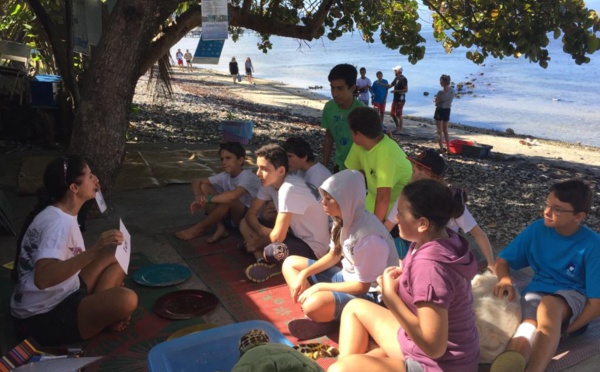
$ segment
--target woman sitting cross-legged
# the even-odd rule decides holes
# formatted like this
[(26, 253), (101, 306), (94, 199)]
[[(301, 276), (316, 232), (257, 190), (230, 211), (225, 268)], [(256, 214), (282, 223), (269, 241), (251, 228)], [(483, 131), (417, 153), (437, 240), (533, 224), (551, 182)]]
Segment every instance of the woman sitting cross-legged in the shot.
[(471, 290), (471, 280), (477, 272), (477, 262), (465, 239), (445, 226), (455, 210), (464, 208), (460, 195), (435, 180), (419, 180), (405, 186), (399, 200), (397, 220), (401, 238), (413, 242), (406, 257), (402, 262), (402, 267), (388, 267), (379, 280), (385, 308), (361, 299), (352, 300), (344, 309), (341, 320), (339, 356), (337, 362), (329, 368), (328, 372), (349, 371), (429, 371), (462, 372), (477, 371), (479, 354), (478, 339)]
[[(290, 333), (299, 339), (310, 339), (335, 330), (344, 307), (350, 300), (358, 297), (377, 302), (376, 281), (386, 267), (398, 264), (398, 256), (392, 238), (383, 225), (374, 215), (365, 209), (365, 198), (366, 190), (363, 174), (354, 170), (345, 170), (328, 178), (320, 187), (321, 202), (325, 211), (333, 220), (329, 252), (317, 261), (299, 256), (289, 256), (284, 262), (282, 270), (294, 302), (300, 302), (307, 319), (294, 320), (288, 324)], [(341, 261), (342, 267), (336, 266)]]
[(40, 194), (40, 200), (26, 220), (18, 243), (13, 276), (17, 281), (11, 300), (11, 311), (17, 327), (24, 337), (32, 336), (36, 341), (45, 346), (51, 346), (74, 343), (90, 338), (106, 329), (121, 330), (127, 326), (133, 311), (137, 308), (138, 300), (135, 292), (122, 286), (125, 274), (115, 258), (115, 247), (123, 241), (123, 234), (116, 229), (102, 233), (97, 243), (89, 249), (85, 250), (84, 241), (76, 218), (83, 203), (94, 198), (99, 188), (98, 180), (82, 157), (76, 155), (53, 160), (46, 168), (44, 175), (44, 189)]

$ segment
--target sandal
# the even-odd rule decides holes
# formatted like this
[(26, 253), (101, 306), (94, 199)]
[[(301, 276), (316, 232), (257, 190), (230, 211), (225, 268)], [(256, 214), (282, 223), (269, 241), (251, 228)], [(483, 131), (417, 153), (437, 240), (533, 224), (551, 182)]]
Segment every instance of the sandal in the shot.
[(281, 265), (271, 264), (262, 261), (251, 265), (246, 268), (245, 273), (247, 278), (251, 281), (257, 283), (261, 283), (266, 281), (272, 277), (281, 274)]
[(288, 323), (288, 329), (291, 335), (295, 337), (299, 340), (304, 340), (313, 339), (327, 334), (335, 331), (339, 329), (339, 321), (322, 322), (317, 322), (307, 318), (302, 319), (294, 319)]

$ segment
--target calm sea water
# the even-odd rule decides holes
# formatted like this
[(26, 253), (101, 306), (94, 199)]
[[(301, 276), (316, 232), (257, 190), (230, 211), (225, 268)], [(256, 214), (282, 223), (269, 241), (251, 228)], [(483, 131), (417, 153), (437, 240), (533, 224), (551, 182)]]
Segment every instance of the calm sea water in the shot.
[[(475, 85), (472, 95), (466, 95), (454, 100), (450, 121), (472, 126), (503, 131), (511, 127), (516, 133), (538, 138), (554, 139), (600, 147), (600, 115), (599, 111), (600, 65), (600, 51), (591, 56), (592, 62), (586, 65), (578, 66), (563, 52), (560, 40), (552, 41), (549, 49), (551, 60), (547, 69), (523, 59), (507, 58), (502, 60), (490, 58), (481, 66), (476, 65), (465, 58), (466, 49), (458, 49), (447, 55), (440, 44), (435, 43), (431, 32), (425, 33), (427, 50), (425, 58), (415, 65), (411, 65), (406, 58), (394, 50), (389, 50), (379, 43), (369, 44), (363, 42), (360, 34), (346, 35), (335, 41), (324, 40), (305, 42), (287, 38), (272, 37), (273, 48), (267, 55), (255, 48), (260, 38), (252, 32), (247, 32), (237, 43), (227, 39), (218, 65), (198, 65), (202, 67), (227, 72), (230, 58), (235, 56), (243, 72), (243, 63), (248, 55), (252, 59), (255, 70), (255, 77), (279, 81), (296, 87), (323, 86), (318, 92), (330, 98), (328, 75), (330, 68), (339, 63), (347, 63), (366, 68), (368, 77), (374, 81), (376, 71), (381, 70), (385, 79), (393, 80), (392, 67), (402, 65), (409, 84), (409, 90), (404, 111), (405, 115), (431, 118), (435, 109), (431, 98), (439, 89), (439, 75), (450, 74), (454, 83), (471, 81)], [(198, 43), (198, 38), (183, 38), (171, 50), (173, 55), (177, 48), (188, 49), (193, 53)]]

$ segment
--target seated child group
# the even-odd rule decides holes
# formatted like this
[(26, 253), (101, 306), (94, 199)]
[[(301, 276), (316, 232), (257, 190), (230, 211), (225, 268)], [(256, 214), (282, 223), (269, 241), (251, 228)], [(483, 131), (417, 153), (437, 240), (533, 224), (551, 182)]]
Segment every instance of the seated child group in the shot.
[[(520, 301), (521, 321), (506, 346), (492, 361), (491, 371), (545, 371), (556, 352), (561, 336), (581, 334), (600, 312), (600, 235), (582, 224), (592, 205), (592, 189), (579, 179), (564, 180), (551, 186), (541, 203), (542, 218), (529, 224), (495, 259), (489, 239), (466, 207), (467, 193), (463, 188), (450, 186), (443, 180), (448, 164), (442, 151), (428, 149), (408, 157), (396, 141), (383, 131), (380, 113), (354, 98), (357, 69), (346, 64), (333, 67), (329, 76), (333, 99), (326, 104), (321, 122), (325, 132), (322, 159), (317, 159), (309, 143), (300, 137), (290, 137), (282, 144), (268, 144), (254, 151), (256, 173), (246, 168), (246, 149), (238, 142), (224, 142), (218, 146), (223, 172), (192, 182), (193, 198), (189, 206), (190, 213), (202, 212), (198, 223), (175, 234), (184, 241), (210, 233), (206, 240), (209, 245), (239, 230), (239, 247), (257, 260), (244, 271), (248, 281), (263, 282), (282, 274), (292, 299), (306, 316), (288, 323), (288, 332), (299, 340), (312, 339), (339, 330), (339, 355), (328, 371), (477, 371), (480, 360), (479, 341), (471, 282), (481, 269), (490, 272), (497, 279), (489, 292), (500, 301)], [(26, 222), (19, 241), (14, 274), (17, 283), (11, 301), (11, 312), (19, 329), (47, 346), (70, 343), (90, 338), (108, 328), (119, 330), (126, 327), (137, 304), (137, 294), (121, 285), (125, 274), (114, 259), (114, 249), (124, 238), (116, 229), (103, 233), (96, 244), (86, 250), (76, 221), (80, 207), (99, 190), (98, 180), (82, 157), (70, 156), (53, 160), (44, 173), (45, 194)], [(533, 269), (533, 279), (518, 295), (510, 270)], [(472, 236), (487, 262), (480, 266), (461, 231)], [(335, 149), (333, 173), (326, 167)]]

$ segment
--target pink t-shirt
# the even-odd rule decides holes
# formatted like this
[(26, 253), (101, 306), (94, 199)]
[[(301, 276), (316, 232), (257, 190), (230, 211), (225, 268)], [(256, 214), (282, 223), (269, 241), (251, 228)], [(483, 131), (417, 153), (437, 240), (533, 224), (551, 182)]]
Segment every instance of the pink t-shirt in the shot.
[(413, 342), (401, 327), (398, 332), (398, 339), (402, 352), (407, 359), (412, 359), (422, 364), (426, 371), (462, 372), (477, 371), (479, 355), (478, 337), (475, 321), (471, 288), (471, 281), (477, 270), (475, 256), (468, 250), (468, 243), (460, 236), (448, 230), (450, 237), (446, 239), (439, 239), (425, 244), (416, 251), (412, 251), (413, 243), (402, 263), (403, 270), (400, 278), (399, 295), (410, 310), (416, 314), (417, 310), (415, 304), (419, 302), (429, 302), (448, 310), (448, 322), (449, 329), (447, 350), (443, 356), (434, 360), (429, 357)]

